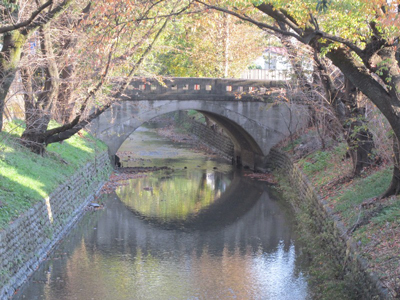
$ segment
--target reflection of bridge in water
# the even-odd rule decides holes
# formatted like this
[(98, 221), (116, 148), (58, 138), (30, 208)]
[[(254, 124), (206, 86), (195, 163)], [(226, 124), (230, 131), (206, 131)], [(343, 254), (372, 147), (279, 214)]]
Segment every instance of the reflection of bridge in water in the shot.
[(87, 238), (97, 240), (96, 244), (102, 244), (102, 249), (107, 253), (107, 244), (116, 247), (115, 242), (107, 238), (114, 239), (116, 235), (122, 240), (117, 245), (123, 249), (130, 249), (134, 252), (141, 248), (144, 253), (157, 249), (157, 253), (173, 252), (178, 247), (186, 247), (185, 251), (190, 254), (197, 249), (204, 249), (204, 245), (213, 245), (213, 250), (216, 255), (222, 254), (225, 248), (234, 252), (237, 247), (244, 253), (250, 247), (255, 251), (262, 246), (266, 252), (275, 251), (279, 244), (283, 243), (285, 250), (289, 248), (292, 243), (291, 225), (282, 203), (271, 198), (265, 185), (256, 184), (250, 180), (237, 176), (229, 188), (218, 200), (207, 209), (180, 222), (160, 222), (155, 218), (148, 218), (135, 212), (130, 208), (126, 207), (122, 201), (111, 201), (104, 212), (107, 216), (102, 216), (102, 221), (97, 224), (97, 231)]
[(199, 111), (219, 125), (228, 134), (234, 145), (234, 155), (238, 162), (253, 169), (261, 169), (265, 168), (270, 149), (305, 124), (307, 118), (304, 110), (297, 105), (288, 105), (288, 101), (282, 101), (279, 96), (279, 91), (284, 85), (284, 81), (272, 81), (204, 78), (170, 78), (160, 82), (154, 79), (138, 79), (132, 82), (120, 100), (91, 124), (91, 130), (108, 145), (110, 155), (115, 155), (119, 148), (129, 135), (144, 123), (160, 115), (174, 111), (191, 109)]
[[(46, 292), (50, 299), (69, 298), (73, 295), (79, 295), (78, 299), (89, 299), (94, 296), (98, 299), (142, 299), (145, 294), (147, 299), (176, 299), (178, 293), (188, 290), (187, 295), (177, 298), (182, 299), (191, 299), (200, 292), (209, 300), (218, 292), (221, 299), (226, 299), (225, 288), (231, 288), (238, 299), (261, 299), (261, 296), (271, 296), (267, 299), (305, 299), (306, 287), (304, 279), (299, 271), (291, 232), (290, 217), (282, 207), (282, 203), (269, 196), (268, 192), (254, 186), (259, 196), (255, 200), (241, 199), (247, 205), (240, 207), (233, 204), (219, 219), (223, 219), (225, 214), (231, 214), (229, 221), (215, 222), (206, 229), (198, 228), (189, 232), (178, 229), (169, 229), (135, 216), (114, 193), (106, 203), (106, 209), (84, 217), (81, 228), (76, 228), (61, 245), (54, 258), (42, 265), (36, 278), (44, 284), (34, 283), (30, 288), (39, 290), (34, 294), (40, 295)], [(295, 296), (281, 297), (286, 295), (292, 290)], [(204, 213), (204, 222), (208, 221)], [(295, 297), (298, 293), (303, 297)], [(172, 286), (173, 290), (167, 290)]]
[[(165, 229), (190, 231), (201, 230), (217, 230), (234, 222), (241, 216), (251, 209), (263, 193), (265, 189), (260, 184), (249, 179), (242, 177), (241, 172), (237, 170), (233, 176), (232, 180), (220, 196), (205, 207), (201, 207), (199, 211), (195, 211), (183, 216), (167, 215), (156, 214), (150, 215), (142, 212), (141, 207), (135, 207), (135, 205), (140, 205), (140, 200), (137, 204), (131, 202), (129, 195), (119, 195), (121, 200), (134, 215), (154, 226)], [(128, 187), (127, 191), (132, 191)], [(188, 201), (183, 199), (182, 202)], [(198, 186), (202, 186), (201, 182)], [(201, 190), (197, 186), (196, 189)]]

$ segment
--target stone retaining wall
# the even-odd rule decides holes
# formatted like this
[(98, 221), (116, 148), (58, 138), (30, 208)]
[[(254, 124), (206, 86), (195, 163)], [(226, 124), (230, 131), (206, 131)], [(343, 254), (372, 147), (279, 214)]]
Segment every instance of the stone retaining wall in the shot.
[(273, 163), (272, 167), (284, 169), (289, 178), (290, 182), (297, 190), (299, 197), (296, 199), (290, 199), (295, 210), (299, 210), (300, 205), (309, 204), (310, 217), (320, 229), (321, 233), (328, 233), (324, 237), (327, 248), (332, 256), (326, 259), (334, 259), (337, 264), (343, 266), (343, 268), (349, 275), (348, 277), (354, 287), (361, 296), (361, 299), (387, 299), (388, 295), (387, 291), (382, 285), (375, 275), (367, 272), (367, 263), (358, 255), (356, 245), (347, 234), (344, 226), (333, 214), (327, 203), (318, 197), (305, 175), (295, 166), (289, 156), (276, 150), (272, 149), (269, 155), (269, 161)]
[(177, 123), (182, 126), (191, 133), (198, 137), (204, 143), (211, 147), (222, 156), (230, 160), (234, 157), (234, 146), (230, 138), (222, 134), (217, 132), (211, 128), (201, 123), (196, 121), (187, 115), (185, 112), (180, 111), (177, 119)]
[(23, 214), (6, 229), (0, 232), (0, 299), (10, 298), (14, 293), (34, 271), (54, 246), (70, 229), (82, 214), (87, 203), (93, 200), (110, 173), (111, 169), (109, 157), (107, 152), (103, 152), (92, 162), (88, 163), (61, 185), (45, 199), (34, 205), (30, 210)]

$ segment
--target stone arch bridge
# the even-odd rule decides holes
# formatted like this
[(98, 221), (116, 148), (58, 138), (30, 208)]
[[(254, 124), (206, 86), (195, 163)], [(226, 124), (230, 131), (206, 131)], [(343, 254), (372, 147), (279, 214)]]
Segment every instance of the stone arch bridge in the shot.
[(161, 82), (154, 79), (138, 79), (131, 82), (124, 95), (109, 109), (101, 115), (90, 124), (90, 130), (108, 145), (110, 155), (114, 156), (127, 137), (144, 123), (160, 115), (174, 111), (194, 109), (200, 112), (223, 128), (234, 144), (234, 161), (252, 169), (264, 169), (268, 162), (267, 156), (271, 148), (305, 125), (307, 119), (305, 109), (298, 105), (288, 105), (288, 102), (279, 98), (279, 89), (283, 88), (284, 81), (276, 81), (200, 78), (168, 78)]

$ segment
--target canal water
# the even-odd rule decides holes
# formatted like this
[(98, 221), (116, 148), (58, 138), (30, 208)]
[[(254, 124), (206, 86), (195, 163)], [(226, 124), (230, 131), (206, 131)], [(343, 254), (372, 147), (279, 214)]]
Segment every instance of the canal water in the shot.
[(201, 153), (193, 152), (190, 145), (172, 142), (157, 135), (151, 127), (140, 127), (120, 150), (133, 152), (124, 156), (123, 165), (131, 167), (165, 166), (169, 168), (145, 174), (139, 178), (131, 179), (111, 193), (102, 195), (99, 201), (105, 204), (105, 209), (87, 212), (77, 226), (59, 245), (53, 253), (39, 268), (13, 299), (90, 300), (104, 300), (135, 299), (139, 300), (190, 299), (257, 299), (292, 300), (309, 299), (309, 291), (293, 230), (293, 215), (288, 206), (270, 186), (244, 176), (243, 171), (235, 170), (226, 162), (210, 158)]

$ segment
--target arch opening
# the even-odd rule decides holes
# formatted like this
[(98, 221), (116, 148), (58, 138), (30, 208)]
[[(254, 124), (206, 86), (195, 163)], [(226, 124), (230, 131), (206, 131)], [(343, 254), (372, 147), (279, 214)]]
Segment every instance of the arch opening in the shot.
[(219, 101), (189, 100), (144, 100), (140, 101), (122, 101), (114, 105), (91, 124), (90, 128), (94, 134), (108, 144), (110, 156), (114, 156), (122, 144), (128, 137), (133, 132), (144, 123), (158, 116), (175, 111), (188, 110), (197, 110), (221, 126), (231, 139), (234, 145), (234, 162), (253, 169), (265, 170), (269, 166), (267, 156), (271, 148), (289, 135), (290, 130), (287, 129), (286, 119), (288, 119), (289, 109), (284, 105), (271, 105), (267, 103), (259, 102)]
[[(223, 116), (202, 110), (195, 110), (218, 125), (233, 144), (233, 149), (232, 153), (229, 157), (225, 156), (231, 160), (233, 164), (239, 167), (243, 167), (253, 169), (255, 169), (260, 158), (264, 156), (260, 147), (251, 135), (238, 124)], [(131, 132), (121, 144), (117, 151), (119, 150), (122, 145), (135, 131), (146, 123), (167, 114), (167, 113), (157, 116), (141, 124)], [(212, 147), (212, 143), (207, 143)], [(176, 112), (181, 112), (182, 111), (174, 111)], [(207, 139), (210, 140), (211, 136)]]
[(227, 118), (210, 112), (204, 111), (198, 111), (219, 125), (227, 134), (230, 138), (234, 145), (233, 161), (236, 165), (241, 166), (248, 167), (252, 169), (256, 168), (258, 158), (264, 156), (263, 151), (251, 135), (245, 130), (241, 126)]

